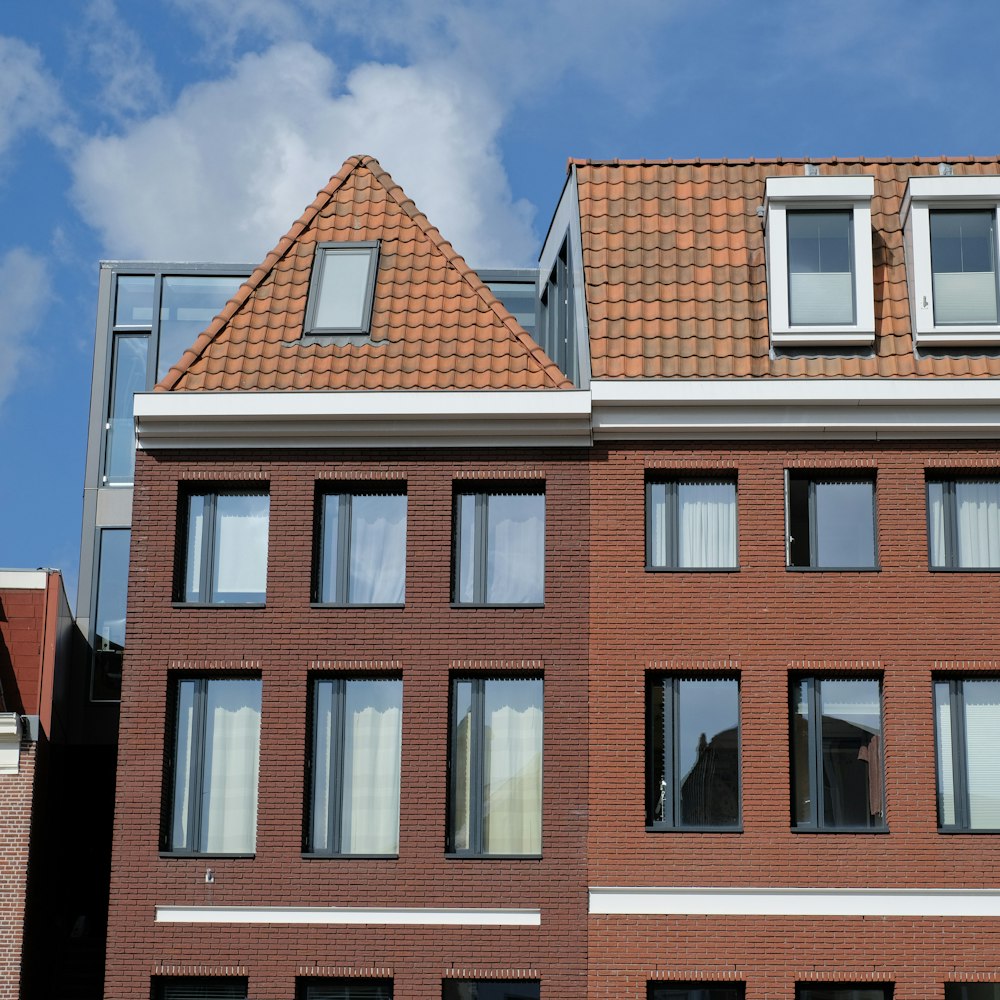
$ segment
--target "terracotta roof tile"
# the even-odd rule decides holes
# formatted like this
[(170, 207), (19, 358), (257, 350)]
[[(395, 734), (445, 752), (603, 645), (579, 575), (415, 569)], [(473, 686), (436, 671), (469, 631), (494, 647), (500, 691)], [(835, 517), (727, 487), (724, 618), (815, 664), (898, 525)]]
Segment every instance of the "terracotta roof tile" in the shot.
[[(521, 389), (572, 388), (569, 381), (372, 157), (351, 157), (211, 324), (157, 386), (157, 391), (399, 389)], [(312, 263), (317, 243), (342, 240), (380, 240), (380, 250), (370, 334), (364, 344), (328, 344), (301, 341)]]
[[(953, 162), (955, 175), (1000, 175), (1000, 158), (977, 159), (971, 157), (900, 160), (839, 159), (823, 161), (783, 160), (620, 162), (570, 160), (577, 169), (593, 377), (600, 378), (793, 377), (839, 376), (844, 377), (1000, 377), (1000, 357), (958, 356), (915, 357), (912, 335), (899, 208), (909, 176), (936, 176), (938, 162)], [(871, 355), (815, 357), (802, 354), (770, 356), (763, 225), (756, 213), (763, 200), (767, 176), (802, 175), (804, 162), (820, 162), (822, 174), (870, 174), (876, 177), (871, 219), (876, 236), (874, 251), (876, 322), (875, 350)]]

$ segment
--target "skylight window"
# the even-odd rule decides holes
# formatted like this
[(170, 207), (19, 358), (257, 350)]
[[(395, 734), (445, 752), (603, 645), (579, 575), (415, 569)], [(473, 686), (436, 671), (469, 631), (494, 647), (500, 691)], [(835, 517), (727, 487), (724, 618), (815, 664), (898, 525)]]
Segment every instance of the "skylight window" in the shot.
[(311, 278), (304, 333), (308, 335), (369, 334), (370, 327), (374, 282), (377, 269), (378, 247), (377, 242), (325, 243), (317, 247)]

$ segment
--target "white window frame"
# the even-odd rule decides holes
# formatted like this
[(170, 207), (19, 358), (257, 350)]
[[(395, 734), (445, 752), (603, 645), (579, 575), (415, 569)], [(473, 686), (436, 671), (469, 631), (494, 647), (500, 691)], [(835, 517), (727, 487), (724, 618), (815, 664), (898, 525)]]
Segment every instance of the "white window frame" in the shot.
[[(904, 234), (912, 329), (917, 347), (944, 347), (955, 345), (1000, 345), (1000, 324), (937, 325), (935, 321), (930, 240), (930, 211), (935, 210), (989, 210), (996, 215), (995, 233), (1000, 232), (1000, 176), (936, 176), (909, 178), (901, 210), (901, 218)], [(996, 258), (1000, 262), (1000, 246)]]
[[(871, 201), (874, 194), (874, 177), (870, 175), (834, 176), (768, 177), (765, 183), (765, 214), (768, 299), (771, 339), (772, 346), (869, 346), (874, 344), (875, 331), (871, 220)], [(847, 210), (852, 212), (854, 265), (855, 322), (851, 324), (810, 325), (792, 324), (790, 319), (787, 229), (787, 212)]]

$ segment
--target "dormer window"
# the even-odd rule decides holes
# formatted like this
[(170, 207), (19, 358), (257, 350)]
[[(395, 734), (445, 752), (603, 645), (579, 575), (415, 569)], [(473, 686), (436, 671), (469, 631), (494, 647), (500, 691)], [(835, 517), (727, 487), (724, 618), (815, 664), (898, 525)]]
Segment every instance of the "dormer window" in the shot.
[(347, 335), (369, 335), (374, 286), (378, 260), (378, 243), (374, 242), (320, 243), (316, 249), (309, 291), (304, 331), (307, 336)]
[(874, 341), (874, 301), (872, 268), (871, 201), (874, 191), (874, 177), (866, 175), (831, 177), (810, 176), (767, 178), (765, 204), (768, 290), (772, 345), (778, 346), (844, 345), (871, 345)]
[(998, 210), (1000, 206), (1000, 177), (944, 176), (910, 178), (902, 207), (913, 332), (918, 346), (931, 347), (1000, 345), (1000, 293), (998, 289)]

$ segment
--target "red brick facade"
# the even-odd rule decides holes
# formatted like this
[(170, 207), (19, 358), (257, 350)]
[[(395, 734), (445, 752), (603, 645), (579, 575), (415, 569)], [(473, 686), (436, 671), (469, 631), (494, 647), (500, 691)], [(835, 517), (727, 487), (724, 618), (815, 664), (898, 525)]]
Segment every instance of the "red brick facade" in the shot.
[(18, 774), (0, 774), (0, 1000), (16, 1000), (20, 997), (29, 859), (35, 787), (36, 744), (25, 740), (21, 745)]

